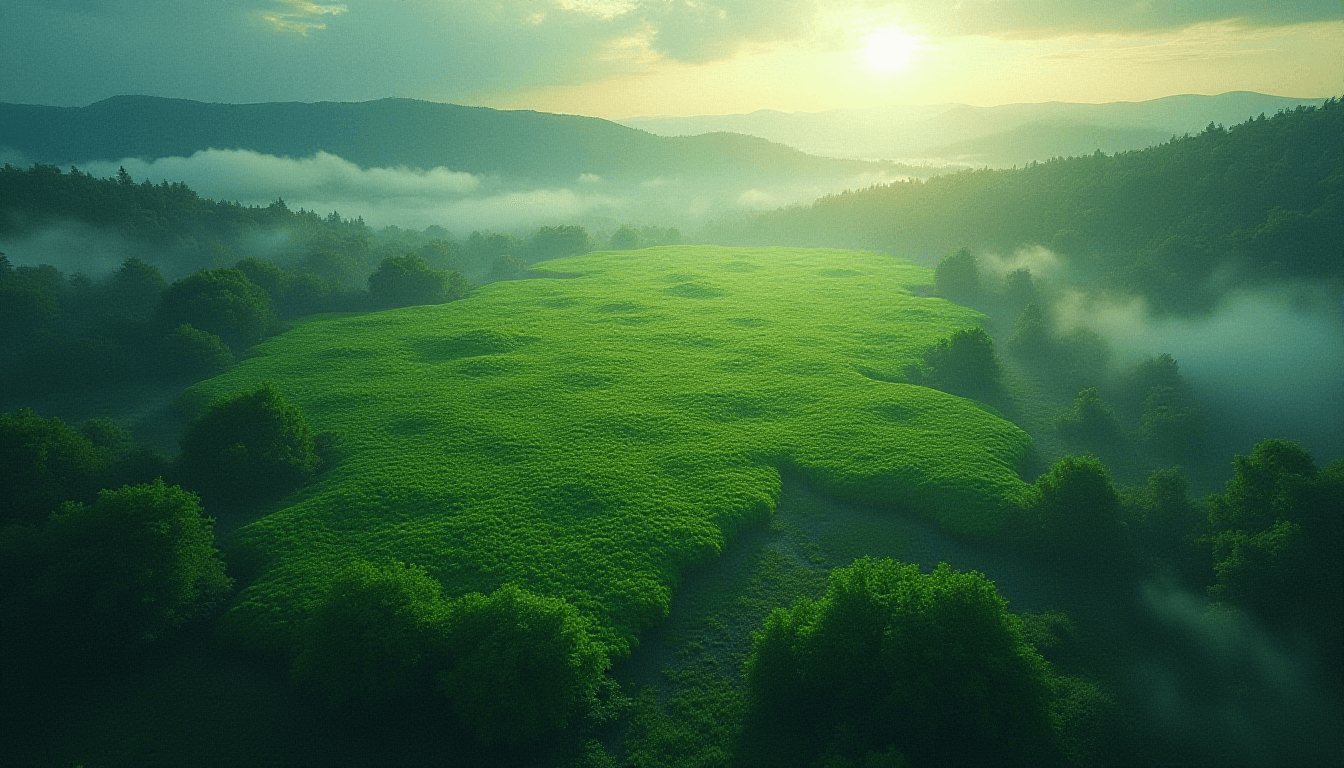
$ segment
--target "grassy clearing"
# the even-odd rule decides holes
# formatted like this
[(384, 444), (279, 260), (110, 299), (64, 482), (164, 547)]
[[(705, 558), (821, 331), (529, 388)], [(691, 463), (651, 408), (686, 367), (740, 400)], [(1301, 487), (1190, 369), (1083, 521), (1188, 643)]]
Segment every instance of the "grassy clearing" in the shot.
[(665, 615), (681, 570), (717, 555), (734, 532), (771, 514), (780, 490), (779, 466), (799, 470), (819, 488), (843, 498), (920, 511), (954, 532), (991, 532), (1024, 487), (1016, 472), (1029, 444), (1026, 434), (974, 403), (900, 381), (902, 370), (939, 339), (982, 320), (974, 311), (910, 293), (908, 287), (930, 283), (931, 272), (884, 256), (846, 251), (685, 246), (583, 256), (544, 263), (545, 270), (582, 274), (579, 278), (494, 283), (464, 301), (363, 315), (315, 319), (255, 348), (255, 356), (190, 393), (201, 402), (269, 380), (302, 408), (313, 427), (345, 435), (339, 464), (272, 514), (238, 531), (236, 546), (252, 555), (259, 575), (230, 611), (229, 622), (250, 643), (282, 652), (291, 650), (295, 629), (336, 567), (354, 558), (399, 560), (424, 566), (453, 595), (516, 583), (531, 591), (568, 600), (593, 621), (593, 634), (614, 657), (625, 654), (640, 631)]

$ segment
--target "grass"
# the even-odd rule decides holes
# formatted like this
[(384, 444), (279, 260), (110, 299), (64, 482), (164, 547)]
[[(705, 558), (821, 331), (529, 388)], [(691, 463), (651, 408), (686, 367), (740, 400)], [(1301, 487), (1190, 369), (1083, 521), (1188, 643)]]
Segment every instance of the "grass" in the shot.
[(255, 355), (189, 393), (198, 403), (269, 380), (301, 407), (315, 429), (343, 433), (340, 461), (313, 484), (235, 534), (234, 547), (256, 564), (258, 577), (242, 591), (226, 619), (246, 643), (284, 653), (293, 647), (293, 633), (335, 568), (354, 558), (399, 560), (424, 566), (453, 595), (516, 583), (536, 593), (566, 599), (592, 620), (592, 631), (613, 657), (625, 655), (642, 631), (663, 617), (683, 569), (717, 556), (735, 532), (770, 515), (780, 492), (780, 467), (799, 472), (820, 489), (847, 500), (916, 510), (956, 533), (990, 533), (1024, 486), (1016, 473), (1030, 441), (1022, 431), (970, 401), (901, 382), (901, 372), (939, 339), (984, 319), (972, 310), (910, 293), (909, 287), (931, 283), (931, 271), (880, 255), (845, 251), (681, 246), (577, 257), (545, 263), (543, 268), (581, 277), (491, 284), (463, 301), (363, 315), (313, 319), (255, 348)]

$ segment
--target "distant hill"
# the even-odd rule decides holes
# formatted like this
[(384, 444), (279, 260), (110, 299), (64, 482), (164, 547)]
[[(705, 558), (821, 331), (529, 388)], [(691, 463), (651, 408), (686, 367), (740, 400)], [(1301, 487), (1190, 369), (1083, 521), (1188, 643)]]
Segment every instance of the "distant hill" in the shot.
[(1210, 124), (1232, 125), (1263, 114), (1270, 115), (1302, 105), (1320, 105), (1322, 100), (1272, 96), (1249, 92), (1232, 92), (1216, 96), (1180, 95), (1147, 101), (1098, 104), (1062, 103), (1016, 104), (985, 108), (954, 104), (885, 107), (809, 113), (756, 112), (748, 114), (683, 117), (640, 117), (621, 120), (622, 124), (665, 136), (692, 135), (715, 131), (731, 131), (756, 136), (823, 156), (888, 159), (903, 162), (957, 162), (1002, 167), (1061, 156), (1141, 149), (1177, 136), (1200, 131)]
[(1305, 107), (1225, 128), (1214, 126), (1146, 150), (1060, 159), (1016, 169), (980, 169), (827, 196), (813, 205), (724, 219), (709, 228), (709, 239), (721, 244), (819, 246), (881, 250), (931, 263), (962, 247), (977, 253), (1010, 254), (1022, 247), (1046, 246), (1064, 259), (1073, 282), (1145, 296), (1154, 308), (1181, 312), (1208, 309), (1230, 287), (1291, 278), (1344, 287), (1344, 103), (1329, 99), (1320, 107)]
[(596, 118), (525, 111), (506, 111), (402, 99), (357, 102), (221, 104), (141, 96), (119, 96), (80, 108), (0, 104), (0, 147), (19, 152), (26, 161), (63, 165), (134, 157), (147, 160), (190, 155), (204, 149), (248, 149), (275, 156), (307, 157), (324, 150), (364, 167), (445, 168), (530, 183), (572, 181), (582, 174), (594, 174), (612, 182), (636, 182), (675, 174), (698, 179), (818, 179), (847, 177), (879, 170), (875, 164), (815, 157), (761, 138), (719, 132), (690, 138), (665, 138)]

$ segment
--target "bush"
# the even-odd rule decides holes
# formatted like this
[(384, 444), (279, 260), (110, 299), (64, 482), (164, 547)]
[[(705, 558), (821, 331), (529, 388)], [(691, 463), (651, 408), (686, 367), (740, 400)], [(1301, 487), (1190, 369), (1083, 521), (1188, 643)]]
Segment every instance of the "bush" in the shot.
[(338, 574), (308, 621), (301, 636), (301, 647), (293, 666), (295, 678), (321, 692), (332, 704), (378, 704), (400, 699), (423, 697), (432, 693), (433, 675), (444, 663), (434, 652), (443, 650), (442, 634), (447, 606), (439, 585), (423, 569), (396, 563), (380, 568), (361, 560)]
[(1078, 457), (1066, 456), (1058, 461), (1029, 488), (1024, 505), (1024, 513), (1029, 540), (1056, 555), (1089, 562), (1111, 559), (1118, 555), (1122, 532), (1120, 497), (1112, 482), (1109, 471), (1101, 461), (1091, 456)]
[(175, 328), (185, 324), (218, 336), (235, 352), (239, 352), (261, 340), (272, 325), (271, 300), (265, 290), (250, 281), (243, 272), (236, 269), (218, 269), (198, 272), (172, 284), (164, 291), (158, 307), (159, 318), (168, 328)]
[(1334, 644), (1338, 645), (1339, 617), (1344, 614), (1344, 585), (1338, 567), (1344, 546), (1344, 462), (1335, 462), (1322, 471), (1316, 467), (1310, 454), (1293, 442), (1266, 439), (1255, 447), (1251, 456), (1237, 456), (1234, 460), (1235, 473), (1222, 494), (1209, 498), (1209, 525), (1213, 538), (1214, 567), (1218, 578), (1210, 592), (1213, 597), (1248, 608), (1270, 619), (1324, 620), (1325, 626), (1333, 624)]
[(1092, 448), (1107, 449), (1116, 447), (1123, 440), (1123, 430), (1113, 407), (1102, 399), (1096, 387), (1088, 387), (1079, 392), (1069, 412), (1059, 419), (1057, 426), (1059, 433), (1066, 438)]
[(951, 337), (940, 340), (937, 345), (925, 353), (922, 366), (913, 366), (906, 370), (911, 382), (963, 397), (991, 403), (1002, 402), (1003, 394), (1000, 365), (993, 347), (993, 341), (983, 328), (957, 330)]
[[(10, 567), (4, 573), (7, 623), (38, 651), (47, 646), (99, 655), (144, 644), (181, 625), (227, 593), (231, 585), (213, 541), (212, 520), (203, 516), (197, 495), (161, 481), (100, 492), (94, 505), (70, 502), (40, 530), (26, 538), (24, 552), (4, 546), (3, 558)], [(13, 568), (15, 561), (27, 567)]]
[(339, 574), (307, 623), (294, 666), (295, 677), (324, 693), (331, 703), (374, 705), (423, 699), (438, 691), (446, 696), (456, 716), (484, 742), (518, 747), (555, 737), (578, 716), (594, 708), (607, 661), (604, 651), (590, 639), (586, 622), (565, 601), (540, 597), (509, 584), (486, 596), (474, 592), (453, 601), (443, 598), (439, 584), (422, 569), (397, 563), (379, 567), (360, 561)]
[(944, 258), (935, 268), (935, 291), (938, 296), (954, 301), (961, 302), (978, 297), (981, 292), (981, 287), (978, 260), (967, 249), (963, 248)]
[(167, 341), (168, 367), (175, 374), (189, 380), (209, 377), (222, 371), (234, 362), (234, 355), (218, 336), (195, 328), (188, 324), (184, 324), (177, 327), (169, 336)]
[(955, 573), (944, 563), (929, 574), (921, 574), (917, 566), (866, 558), (832, 572), (826, 594), (818, 601), (803, 601), (789, 610), (776, 610), (756, 637), (745, 671), (752, 709), (749, 724), (761, 764), (808, 764), (819, 755), (852, 760), (884, 755), (894, 760), (898, 753), (917, 765), (1053, 764), (1061, 757), (1050, 718), (1050, 677), (1048, 665), (1023, 638), (1019, 622), (991, 584), (977, 573)]
[(31, 409), (22, 409), (14, 413), (0, 414), (0, 467), (5, 468), (0, 474), (0, 523), (40, 523), (66, 500), (91, 500), (104, 477), (107, 467), (106, 457), (88, 437), (69, 427), (59, 418), (42, 418)]
[(370, 293), (376, 305), (389, 308), (406, 306), (443, 303), (465, 296), (468, 288), (467, 280), (456, 272), (433, 269), (417, 253), (385, 258), (377, 270), (369, 276), (368, 281)]
[(607, 662), (604, 652), (589, 636), (587, 624), (572, 606), (562, 600), (540, 597), (512, 585), (504, 585), (487, 597), (474, 592), (454, 602), (448, 614), (447, 634), (453, 666), (440, 673), (439, 680), (459, 717), (471, 725), (482, 742), (518, 745), (557, 734), (578, 715), (594, 707)]
[(184, 482), (201, 493), (208, 502), (251, 503), (277, 497), (298, 487), (315, 472), (319, 462), (315, 449), (315, 438), (298, 408), (290, 403), (268, 382), (255, 390), (240, 392), (212, 403), (187, 429), (183, 438), (179, 466)]

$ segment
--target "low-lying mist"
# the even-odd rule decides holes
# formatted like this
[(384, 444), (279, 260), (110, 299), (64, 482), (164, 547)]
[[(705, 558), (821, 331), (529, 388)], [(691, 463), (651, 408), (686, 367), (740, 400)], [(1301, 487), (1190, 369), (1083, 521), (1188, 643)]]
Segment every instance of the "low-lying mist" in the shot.
[(553, 224), (581, 224), (591, 229), (614, 228), (621, 223), (643, 223), (677, 227), (689, 233), (724, 212), (761, 210), (810, 201), (829, 193), (897, 180), (878, 173), (849, 178), (818, 178), (772, 183), (745, 180), (738, 184), (707, 181), (681, 176), (651, 178), (634, 185), (616, 183), (586, 172), (568, 184), (542, 188), (521, 185), (514, 180), (459, 172), (443, 167), (423, 169), (401, 167), (363, 168), (338, 156), (322, 152), (307, 158), (278, 157), (249, 150), (210, 149), (185, 157), (172, 157), (149, 161), (132, 158), (84, 163), (80, 169), (100, 177), (112, 177), (123, 166), (135, 181), (182, 181), (204, 197), (261, 206), (282, 198), (290, 208), (361, 217), (374, 228), (390, 225), (418, 229), (434, 225), (462, 234), (476, 230), (513, 231)]
[(1316, 286), (1283, 285), (1228, 293), (1210, 314), (1193, 317), (1154, 317), (1140, 298), (1124, 302), (1088, 298), (1076, 291), (1067, 291), (1056, 306), (1056, 316), (1063, 329), (1087, 327), (1102, 335), (1110, 344), (1118, 364), (1133, 363), (1145, 356), (1168, 353), (1179, 362), (1181, 372), (1210, 412), (1211, 441), (1243, 454), (1266, 436), (1297, 440), (1322, 463), (1344, 456), (1344, 313), (1337, 297)]

